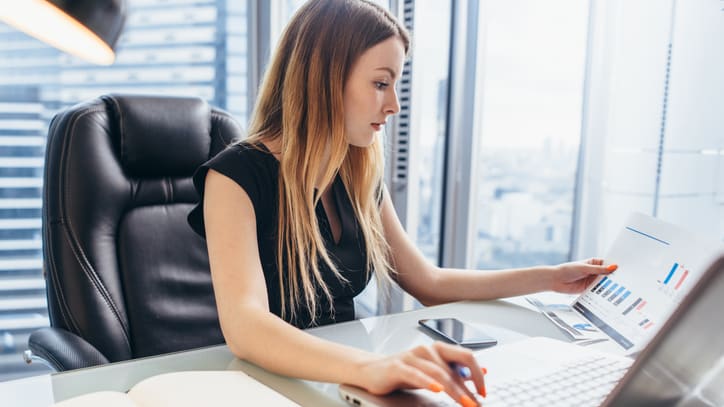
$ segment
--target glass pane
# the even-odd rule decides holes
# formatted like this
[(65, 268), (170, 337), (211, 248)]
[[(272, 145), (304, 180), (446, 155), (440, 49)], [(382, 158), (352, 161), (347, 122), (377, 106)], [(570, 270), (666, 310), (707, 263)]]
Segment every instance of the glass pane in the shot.
[(724, 53), (721, 45), (708, 41), (713, 38), (724, 38), (724, 0), (719, 2), (674, 2), (673, 7), (674, 14), (669, 31), (671, 35), (664, 44), (670, 52), (665, 71), (663, 63), (656, 67), (667, 75), (660, 88), (664, 96), (659, 105), (663, 112), (662, 119), (661, 171), (656, 215), (667, 221), (676, 223), (693, 231), (724, 240), (724, 132), (724, 118), (721, 113), (724, 108)]
[[(282, 33), (288, 22), (294, 14), (307, 0), (278, 0), (269, 4), (271, 18), (269, 23), (270, 25), (270, 37), (269, 41), (270, 45), (269, 52), (269, 57), (270, 59), (276, 49), (276, 46)], [(266, 67), (269, 61), (265, 61), (264, 67), (265, 65)]]
[(479, 67), (478, 78), (482, 81), (477, 101), (481, 106), (478, 161), (478, 172), (472, 179), (477, 183), (476, 230), (473, 265), (479, 268), (513, 267), (566, 261), (569, 257), (575, 175), (580, 135), (587, 31), (588, 2), (577, 0), (557, 0), (542, 2), (535, 0), (487, 0), (481, 12), (479, 50), (483, 66)]
[(225, 0), (194, 1), (143, 0), (130, 2), (127, 24), (118, 46), (117, 62), (108, 67), (93, 66), (62, 53), (5, 25), (0, 23), (0, 381), (44, 371), (40, 364), (25, 365), (20, 354), (26, 348), (28, 333), (48, 324), (44, 282), (41, 273), (41, 194), (45, 138), (50, 119), (59, 109), (110, 92), (163, 95), (199, 96), (233, 114), (243, 125), (246, 120), (246, 85), (247, 59), (246, 2)]
[(412, 105), (411, 119), (412, 123), (412, 142), (417, 157), (412, 157), (411, 162), (414, 167), (410, 170), (409, 181), (418, 183), (418, 188), (411, 188), (409, 201), (415, 203), (408, 218), (416, 217), (416, 230), (413, 236), (419, 249), (433, 264), (437, 264), (440, 250), (441, 213), (442, 204), (445, 143), (445, 134), (447, 126), (448, 82), (449, 77), (451, 1), (424, 2), (419, 0), (415, 3), (414, 26), (423, 28), (414, 30), (413, 46)]
[(587, 147), (596, 142), (596, 147), (587, 148), (585, 179), (592, 181), (581, 185), (584, 205), (581, 209), (587, 229), (581, 234), (581, 257), (605, 252), (630, 213), (636, 211), (661, 218), (706, 236), (724, 240), (724, 116), (720, 113), (724, 107), (724, 51), (710, 39), (724, 36), (722, 2), (684, 2), (672, 0), (648, 0), (638, 1), (613, 0), (598, 3), (594, 17), (599, 28), (594, 47), (592, 65), (598, 69), (589, 93), (591, 103), (601, 107), (588, 112), (588, 122), (601, 124), (587, 129)]

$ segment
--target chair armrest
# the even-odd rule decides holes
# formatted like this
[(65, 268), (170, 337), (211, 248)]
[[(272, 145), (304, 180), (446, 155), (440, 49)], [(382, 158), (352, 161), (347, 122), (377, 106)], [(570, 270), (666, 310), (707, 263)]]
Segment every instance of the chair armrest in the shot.
[(43, 360), (51, 367), (59, 371), (63, 371), (110, 363), (108, 359), (92, 345), (80, 337), (66, 330), (51, 327), (47, 327), (32, 332), (28, 340), (28, 346), (33, 355)]

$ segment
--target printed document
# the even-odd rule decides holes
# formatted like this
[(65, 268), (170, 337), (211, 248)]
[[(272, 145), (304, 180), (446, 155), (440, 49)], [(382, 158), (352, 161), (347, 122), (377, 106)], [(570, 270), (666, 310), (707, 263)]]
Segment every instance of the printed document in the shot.
[(635, 213), (629, 217), (604, 259), (607, 264), (617, 264), (618, 268), (613, 274), (597, 278), (572, 304), (544, 304), (534, 298), (528, 300), (573, 339), (584, 344), (607, 342), (600, 348), (617, 354), (630, 355), (642, 349), (714, 259), (724, 251), (724, 245), (715, 239), (707, 239), (693, 234), (679, 227), (642, 214)]

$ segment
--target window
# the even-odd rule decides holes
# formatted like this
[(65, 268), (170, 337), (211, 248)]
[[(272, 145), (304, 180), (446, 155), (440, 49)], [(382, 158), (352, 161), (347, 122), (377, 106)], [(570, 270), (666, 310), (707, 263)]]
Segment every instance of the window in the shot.
[(700, 234), (724, 240), (724, 121), (721, 114), (724, 104), (724, 51), (711, 39), (724, 37), (722, 2), (716, 0), (693, 2), (669, 0), (632, 2), (613, 0), (598, 3), (593, 11), (595, 34), (592, 40), (589, 95), (586, 111), (586, 147), (583, 159), (579, 226), (576, 253), (579, 257), (603, 254), (630, 212), (637, 211), (674, 223)]
[[(452, 1), (429, 2), (408, 0), (403, 2), (400, 17), (412, 35), (410, 55), (406, 61), (397, 89), (401, 110), (386, 129), (387, 169), (386, 181), (389, 193), (401, 222), (410, 237), (428, 260), (434, 264), (439, 264), (441, 236), (443, 189), (447, 124)], [(379, 312), (395, 312), (422, 306), (395, 286), (389, 297), (382, 297)]]
[(476, 127), (477, 158), (473, 164), (474, 174), (471, 178), (475, 224), (472, 266), (478, 268), (503, 268), (558, 263), (568, 260), (571, 238), (575, 182), (580, 135), (588, 23), (588, 2), (576, 0), (558, 0), (543, 2), (532, 0), (489, 0), (482, 3), (479, 23), (477, 81), (478, 81)]
[(20, 354), (26, 348), (28, 333), (48, 324), (41, 255), (41, 195), (45, 139), (49, 121), (57, 111), (70, 105), (110, 92), (171, 95), (199, 96), (231, 113), (244, 125), (247, 117), (247, 60), (246, 1), (233, 2), (222, 0), (140, 0), (129, 2), (128, 20), (119, 44), (116, 63), (108, 67), (92, 66), (59, 52), (9, 27), (0, 24), (0, 381), (44, 371), (42, 364), (25, 365)]
[(404, 151), (409, 148), (409, 155), (404, 156), (409, 162), (409, 171), (405, 180), (407, 186), (408, 205), (406, 217), (406, 230), (429, 261), (435, 264), (439, 263), (445, 144), (447, 121), (451, 20), (452, 5), (450, 1), (439, 1), (431, 2), (417, 1), (414, 7), (413, 47), (412, 52), (412, 86), (410, 94), (409, 145), (396, 146)]

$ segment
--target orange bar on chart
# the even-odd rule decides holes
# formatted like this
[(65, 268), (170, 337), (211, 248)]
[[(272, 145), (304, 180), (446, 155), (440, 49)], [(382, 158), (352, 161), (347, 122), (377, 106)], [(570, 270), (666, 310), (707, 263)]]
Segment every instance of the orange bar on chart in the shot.
[(688, 275), (689, 274), (689, 270), (685, 270), (682, 276), (679, 280), (675, 286), (675, 290), (678, 290)]

